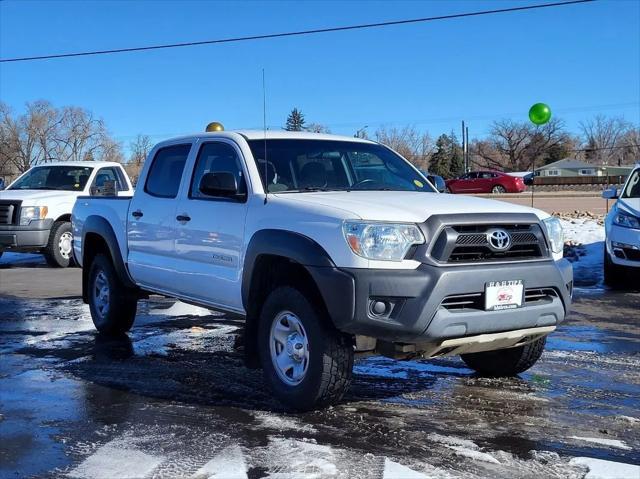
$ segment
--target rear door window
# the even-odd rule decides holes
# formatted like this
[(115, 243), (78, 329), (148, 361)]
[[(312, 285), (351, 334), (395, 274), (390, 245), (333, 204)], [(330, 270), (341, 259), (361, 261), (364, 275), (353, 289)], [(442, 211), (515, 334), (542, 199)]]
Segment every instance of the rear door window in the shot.
[(191, 144), (182, 144), (161, 148), (156, 154), (149, 170), (145, 186), (145, 192), (153, 196), (165, 198), (175, 198), (177, 195), (187, 158), (191, 148)]

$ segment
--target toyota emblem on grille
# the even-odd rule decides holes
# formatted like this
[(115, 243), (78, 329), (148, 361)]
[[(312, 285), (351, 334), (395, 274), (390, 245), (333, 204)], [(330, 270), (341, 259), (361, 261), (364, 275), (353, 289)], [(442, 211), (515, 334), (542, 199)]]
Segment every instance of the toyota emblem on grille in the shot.
[(491, 248), (496, 251), (506, 251), (511, 245), (512, 240), (510, 234), (506, 230), (502, 229), (492, 229), (487, 232), (487, 240)]

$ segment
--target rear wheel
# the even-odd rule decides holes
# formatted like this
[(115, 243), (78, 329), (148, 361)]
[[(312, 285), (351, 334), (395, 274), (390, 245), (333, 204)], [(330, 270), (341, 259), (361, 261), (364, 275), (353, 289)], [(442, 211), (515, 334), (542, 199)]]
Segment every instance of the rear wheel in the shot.
[(46, 262), (53, 267), (60, 267), (64, 268), (69, 266), (72, 261), (72, 230), (71, 223), (66, 221), (58, 221), (53, 224), (49, 237), (48, 243), (43, 252)]
[(546, 340), (546, 336), (524, 345), (512, 348), (460, 355), (464, 362), (472, 369), (482, 375), (494, 377), (509, 376), (513, 376), (525, 371), (534, 365), (541, 356), (545, 346)]
[(266, 381), (277, 398), (289, 408), (297, 410), (308, 410), (337, 403), (342, 397), (350, 382), (353, 365), (353, 346), (351, 337), (341, 333), (321, 317), (323, 308), (299, 290), (287, 286), (276, 289), (269, 294), (261, 311), (258, 336), (260, 359)]
[(506, 193), (506, 190), (504, 186), (500, 185), (495, 185), (492, 189), (492, 193), (497, 194), (501, 194)]
[(120, 335), (130, 330), (135, 319), (137, 304), (135, 293), (126, 287), (118, 276), (109, 257), (99, 253), (94, 259), (90, 267), (88, 282), (88, 299), (92, 319), (97, 330), (108, 335)]
[(452, 192), (450, 188), (448, 187), (445, 188), (445, 193), (451, 194)]

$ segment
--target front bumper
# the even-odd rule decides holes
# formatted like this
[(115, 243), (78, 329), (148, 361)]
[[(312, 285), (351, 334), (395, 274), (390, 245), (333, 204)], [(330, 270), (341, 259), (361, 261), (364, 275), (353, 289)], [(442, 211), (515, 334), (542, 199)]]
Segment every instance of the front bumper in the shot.
[[(316, 268), (308, 268), (319, 287), (331, 318), (338, 329), (348, 333), (373, 337), (387, 341), (404, 342), (429, 341), (530, 328), (555, 326), (564, 320), (571, 302), (573, 275), (571, 264), (565, 259), (558, 261), (547, 260), (536, 262), (440, 267), (423, 264), (414, 270), (387, 270)], [(483, 295), (486, 281), (523, 280), (526, 291), (541, 289), (554, 292), (543, 300), (526, 302), (518, 309), (487, 311), (477, 305), (458, 309), (449, 309), (442, 301), (452, 296), (479, 294)], [(377, 315), (371, 310), (375, 301), (385, 301), (392, 306), (382, 315)]]
[(42, 220), (33, 220), (28, 226), (10, 225), (0, 225), (0, 251), (5, 251), (9, 250), (16, 251), (31, 251), (41, 249), (47, 245), (51, 228), (53, 222), (52, 218)]
[(611, 224), (607, 232), (606, 247), (612, 262), (617, 265), (623, 266), (640, 268), (640, 230), (623, 227)]

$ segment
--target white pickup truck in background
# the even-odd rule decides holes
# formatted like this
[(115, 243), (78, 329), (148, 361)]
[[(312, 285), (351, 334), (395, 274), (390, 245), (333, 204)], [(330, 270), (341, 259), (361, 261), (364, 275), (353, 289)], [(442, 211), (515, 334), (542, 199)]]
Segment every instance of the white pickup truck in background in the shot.
[(20, 252), (43, 253), (48, 264), (57, 267), (68, 267), (72, 258), (71, 212), (77, 197), (81, 195), (115, 194), (125, 196), (131, 196), (133, 189), (127, 174), (118, 162), (71, 162), (49, 163), (33, 167), (19, 177), (0, 193), (0, 257), (5, 251)]
[(517, 374), (531, 367), (542, 354), (547, 336), (564, 320), (571, 303), (573, 279), (571, 264), (563, 258), (563, 236), (560, 221), (539, 210), (481, 198), (439, 194), (413, 165), (384, 145), (360, 139), (310, 133), (238, 131), (197, 134), (161, 142), (150, 152), (132, 198), (79, 196), (73, 211), (73, 246), (76, 259), (83, 269), (83, 299), (88, 303), (96, 329), (107, 334), (121, 334), (133, 327), (138, 299), (154, 292), (245, 318), (245, 352), (249, 364), (259, 364), (276, 397), (293, 409), (308, 409), (338, 402), (349, 383), (355, 352), (376, 351), (392, 357), (459, 355), (478, 373), (496, 376)]

